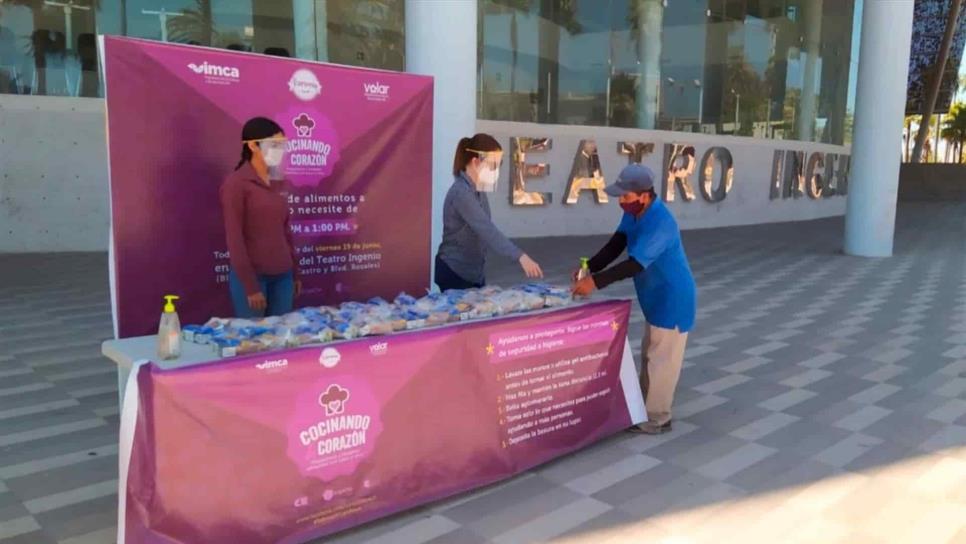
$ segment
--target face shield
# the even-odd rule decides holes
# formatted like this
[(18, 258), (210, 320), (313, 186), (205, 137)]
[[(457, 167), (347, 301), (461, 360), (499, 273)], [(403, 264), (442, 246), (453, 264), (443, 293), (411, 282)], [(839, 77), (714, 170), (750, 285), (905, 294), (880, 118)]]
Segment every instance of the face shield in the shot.
[(495, 192), (496, 190), (503, 153), (502, 151), (483, 151), (468, 149), (469, 151), (477, 154), (480, 160), (480, 166), (477, 175), (476, 189), (480, 192)]
[(260, 151), (264, 161), (269, 171), (269, 175), (270, 179), (282, 179), (284, 176), (284, 161), (288, 142), (287, 138), (281, 137), (273, 137), (256, 140), (249, 140), (248, 142), (256, 143)]

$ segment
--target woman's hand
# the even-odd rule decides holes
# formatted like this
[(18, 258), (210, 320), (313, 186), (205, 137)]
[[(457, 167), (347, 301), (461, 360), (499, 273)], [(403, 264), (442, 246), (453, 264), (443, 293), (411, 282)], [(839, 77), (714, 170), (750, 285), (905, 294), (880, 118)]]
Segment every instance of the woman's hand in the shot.
[(294, 283), (294, 295), (296, 298), (302, 295), (302, 281), (297, 279)]
[(267, 307), (267, 301), (263, 293), (258, 292), (247, 297), (249, 306), (252, 310), (257, 311), (264, 311)]
[(525, 254), (520, 257), (519, 262), (527, 277), (531, 279), (539, 278), (543, 278), (543, 272), (539, 264), (529, 257), (529, 256)]

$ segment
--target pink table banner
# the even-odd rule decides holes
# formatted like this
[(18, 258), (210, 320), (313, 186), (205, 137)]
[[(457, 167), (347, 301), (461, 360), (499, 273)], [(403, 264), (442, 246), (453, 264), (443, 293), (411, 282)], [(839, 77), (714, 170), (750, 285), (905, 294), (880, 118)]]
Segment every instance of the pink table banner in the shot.
[(588, 445), (644, 419), (644, 408), (627, 336), (630, 305), (627, 301), (607, 301), (546, 312), (224, 360), (168, 370), (148, 361), (135, 368), (127, 385), (122, 415), (119, 541), (131, 544), (251, 542), (302, 543), (400, 511), (501, 480)]

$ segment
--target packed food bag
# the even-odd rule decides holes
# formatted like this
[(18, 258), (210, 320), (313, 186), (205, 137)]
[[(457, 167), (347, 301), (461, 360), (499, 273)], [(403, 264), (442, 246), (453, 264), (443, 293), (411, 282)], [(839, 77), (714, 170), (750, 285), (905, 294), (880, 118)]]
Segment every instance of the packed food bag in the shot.
[(221, 358), (267, 351), (314, 345), (369, 336), (378, 336), (454, 323), (561, 307), (572, 303), (569, 289), (542, 283), (529, 283), (508, 289), (492, 286), (479, 289), (451, 290), (441, 293), (430, 293), (418, 298), (402, 292), (390, 302), (378, 297), (365, 302), (346, 302), (336, 307), (330, 306), (308, 307), (280, 316), (252, 319), (214, 317), (202, 325), (188, 325), (183, 328), (184, 339), (189, 342), (210, 346)]

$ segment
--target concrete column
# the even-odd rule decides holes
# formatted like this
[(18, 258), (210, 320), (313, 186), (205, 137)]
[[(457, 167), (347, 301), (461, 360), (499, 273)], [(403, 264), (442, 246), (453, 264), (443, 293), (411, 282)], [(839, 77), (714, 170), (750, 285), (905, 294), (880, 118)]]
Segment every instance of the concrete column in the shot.
[(442, 207), (446, 193), (453, 181), (452, 168), (453, 154), (460, 138), (474, 135), (476, 126), (477, 43), (477, 0), (452, 0), (444, 2), (432, 2), (424, 0), (405, 0), (405, 60), (407, 72), (434, 76), (433, 164), (432, 251), (434, 257), (442, 237)]
[(797, 121), (797, 139), (801, 141), (812, 141), (814, 137), (814, 131), (817, 115), (817, 83), (820, 76), (818, 72), (821, 47), (823, 0), (811, 0), (806, 4), (805, 17), (806, 32), (805, 41), (805, 61), (801, 104)]
[(315, 18), (316, 50), (316, 60), (327, 62), (329, 59), (328, 51), (327, 6), (327, 0), (315, 0), (315, 8), (314, 12)]
[(862, 20), (856, 103), (856, 109), (846, 221), (845, 252), (851, 255), (873, 257), (887, 257), (892, 255), (894, 235), (900, 156), (894, 150), (903, 126), (912, 25), (914, 0), (877, 1), (864, 1)]
[(638, 51), (639, 71), (641, 77), (637, 90), (637, 127), (645, 129), (655, 129), (660, 106), (661, 80), (661, 70), (660, 61), (662, 49), (662, 35), (664, 0), (631, 0), (636, 2), (636, 11), (638, 19)]
[[(295, 45), (295, 56), (300, 59), (313, 60), (317, 60), (317, 52), (316, 13), (315, 15), (316, 5), (314, 0), (293, 0), (294, 37)], [(322, 8), (324, 11), (324, 2)]]

